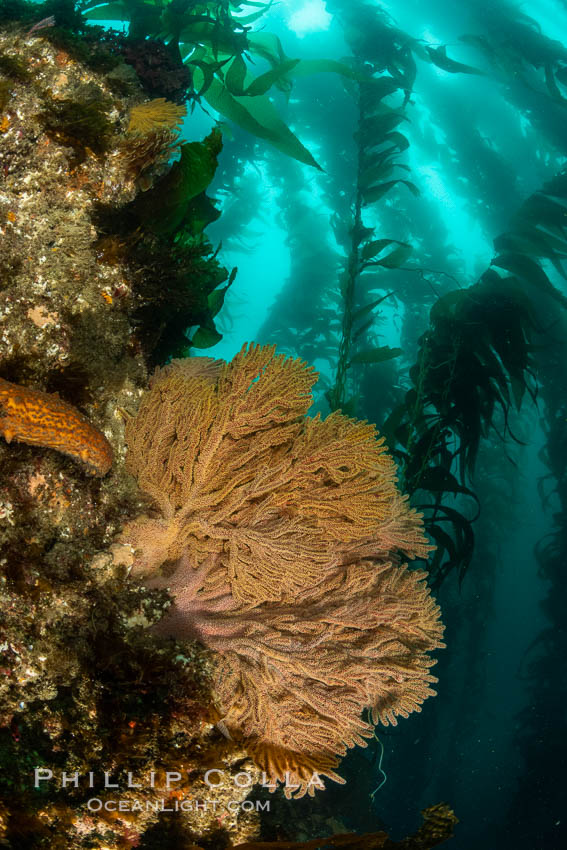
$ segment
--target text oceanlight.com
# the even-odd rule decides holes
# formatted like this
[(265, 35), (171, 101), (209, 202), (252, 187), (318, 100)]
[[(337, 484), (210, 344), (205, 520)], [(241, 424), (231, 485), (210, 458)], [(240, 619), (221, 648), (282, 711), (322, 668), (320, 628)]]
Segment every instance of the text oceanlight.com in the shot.
[(87, 801), (87, 808), (93, 812), (103, 811), (126, 812), (173, 812), (180, 811), (201, 814), (212, 813), (217, 815), (223, 810), (230, 813), (257, 811), (258, 812), (270, 812), (270, 801), (250, 800), (221, 802), (217, 800), (169, 799), (148, 800), (112, 799), (104, 800), (94, 797)]

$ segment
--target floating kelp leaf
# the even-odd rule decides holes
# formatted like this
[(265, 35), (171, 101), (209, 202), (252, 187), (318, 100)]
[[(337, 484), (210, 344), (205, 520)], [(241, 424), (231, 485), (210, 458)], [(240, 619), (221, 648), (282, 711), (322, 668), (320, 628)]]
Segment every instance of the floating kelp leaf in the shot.
[(539, 229), (532, 228), (528, 230), (519, 230), (509, 233), (502, 234), (494, 239), (493, 243), (496, 250), (503, 253), (515, 253), (528, 254), (532, 256), (552, 259), (554, 256), (567, 257), (567, 242), (555, 235)]
[(402, 152), (409, 148), (409, 141), (404, 135), (397, 131), (394, 131), (389, 133), (385, 136), (384, 141), (392, 142), (397, 148), (399, 152)]
[(407, 412), (411, 409), (411, 405), (407, 398), (406, 393), (406, 401), (397, 405), (381, 426), (380, 431), (382, 436), (384, 436), (388, 447), (394, 447), (397, 443), (405, 448), (407, 444), (410, 434), (409, 424), (405, 421), (407, 418)]
[[(201, 76), (198, 81), (198, 85), (196, 85), (194, 75), (193, 82), (195, 89), (195, 97), (200, 98), (207, 90), (210, 86), (216, 73), (221, 69), (223, 63), (217, 62), (209, 62), (199, 59), (195, 59), (192, 55), (190, 60), (185, 62), (186, 65), (199, 69)], [(191, 54), (191, 45), (187, 45), (188, 54)], [(183, 47), (181, 50), (182, 56), (184, 52)]]
[(229, 92), (234, 95), (242, 95), (244, 92), (244, 84), (247, 73), (247, 67), (245, 62), (241, 55), (237, 55), (232, 61), (225, 76), (224, 82)]
[(401, 348), (393, 348), (386, 346), (384, 346), (360, 352), (354, 355), (350, 360), (349, 366), (355, 364), (364, 364), (379, 363), (402, 356), (403, 352)]
[(263, 4), (261, 3), (230, 3), (237, 9), (242, 5), (256, 6), (260, 7), (258, 11), (245, 16), (239, 16), (234, 20), (240, 25), (247, 26), (253, 23), (264, 15), (276, 0), (269, 0), (269, 2)]
[(385, 257), (377, 261), (370, 263), (370, 265), (377, 265), (391, 269), (398, 268), (404, 264), (411, 254), (413, 250), (409, 244), (400, 242), (397, 248)]
[(355, 138), (368, 139), (374, 146), (382, 142), (385, 136), (392, 131), (402, 122), (409, 120), (402, 110), (395, 110), (382, 106), (380, 114), (377, 114), (368, 119), (364, 120), (361, 131), (354, 134)]
[[(415, 505), (415, 509), (425, 513), (424, 522), (428, 533), (433, 539), (438, 547), (430, 564), (430, 574), (434, 577), (433, 586), (439, 586), (444, 578), (452, 569), (457, 568), (461, 581), (470, 565), (474, 551), (474, 544), (475, 538), (473, 528), (470, 520), (454, 509), (442, 504), (436, 504), (434, 508), (430, 505)], [(451, 526), (453, 538), (440, 527), (439, 522), (448, 522)], [(426, 515), (433, 509), (435, 512), (435, 522), (429, 522)], [(443, 555), (449, 555), (448, 559), (441, 565)]]
[(221, 210), (216, 207), (211, 199), (207, 195), (204, 190), (188, 202), (183, 221), (183, 227), (186, 232), (193, 236), (201, 234), (207, 226), (217, 220), (221, 214)]
[(439, 298), (433, 305), (430, 312), (430, 317), (432, 324), (442, 320), (450, 318), (454, 313), (470, 296), (466, 289), (457, 289), (449, 292)]
[[(413, 249), (407, 242), (400, 242), (396, 239), (377, 239), (373, 242), (369, 242), (363, 247), (361, 254), (363, 259), (368, 261), (361, 263), (364, 270), (370, 266), (381, 266), (387, 269), (396, 269), (403, 265), (411, 254)], [(377, 260), (372, 259), (390, 245), (397, 245), (398, 247), (385, 256)]]
[(391, 188), (400, 183), (404, 184), (412, 193), (415, 197), (419, 197), (420, 193), (419, 189), (412, 182), (402, 179), (398, 179), (370, 187), (363, 194), (365, 204), (375, 203), (383, 197)]
[[(406, 243), (391, 239), (380, 239), (366, 244), (361, 251), (361, 255), (363, 259), (368, 261), (363, 264), (364, 269), (370, 266), (382, 266), (388, 268), (396, 268), (403, 264), (412, 253), (412, 247)], [(398, 247), (393, 250), (386, 256), (377, 260), (372, 259), (382, 252), (389, 245), (397, 245)]]
[(324, 72), (336, 73), (346, 78), (369, 84), (372, 88), (372, 93), (378, 100), (400, 89), (401, 85), (391, 77), (385, 75), (381, 77), (370, 77), (366, 74), (355, 70), (346, 63), (328, 59), (318, 59), (308, 60), (300, 59), (297, 63), (291, 75), (293, 78)]
[(553, 285), (541, 267), (536, 262), (526, 255), (508, 253), (510, 254), (502, 254), (492, 260), (491, 265), (501, 268), (511, 272), (525, 281), (537, 287), (567, 308), (567, 298), (557, 289)]
[(132, 107), (127, 133), (146, 134), (155, 130), (166, 129), (178, 129), (186, 114), (186, 107), (168, 101), (164, 98), (158, 98)]
[(133, 209), (151, 231), (160, 234), (170, 233), (176, 230), (186, 217), (191, 201), (208, 187), (217, 168), (217, 157), (222, 147), (222, 134), (216, 129), (202, 142), (194, 142), (181, 145), (181, 159), (175, 162), (168, 173), (156, 183), (153, 189), (140, 196), (134, 203)]
[(448, 556), (448, 563), (456, 566), (459, 562), (459, 557), (457, 547), (454, 540), (449, 533), (444, 530), (436, 523), (431, 522), (427, 524), (427, 532), (432, 537), (436, 544), (437, 549), (436, 554), (436, 563), (432, 573), (437, 573), (443, 555)]
[(372, 302), (361, 308), (354, 313), (352, 317), (352, 322), (354, 323), (364, 318), (372, 312), (375, 308), (377, 306), (394, 293), (391, 292)]
[(402, 87), (400, 82), (386, 75), (380, 77), (371, 79), (372, 93), (377, 99), (381, 99), (393, 93)]
[(494, 246), (497, 251), (504, 253), (508, 252), (526, 254), (532, 257), (540, 257), (549, 259), (560, 276), (567, 279), (567, 273), (562, 264), (563, 258), (567, 257), (567, 241), (552, 233), (533, 227), (532, 228), (520, 229), (512, 233), (504, 234), (494, 239)]
[(247, 131), (269, 142), (275, 147), (292, 158), (321, 170), (316, 161), (282, 120), (269, 100), (266, 96), (244, 99), (239, 99), (232, 96), (219, 80), (213, 79), (205, 94), (205, 98), (211, 107)]
[(484, 75), (484, 72), (471, 66), (454, 61), (446, 56), (446, 45), (435, 48), (427, 47), (427, 52), (431, 60), (436, 66), (449, 73), (463, 73), (480, 75)]
[(222, 289), (216, 289), (208, 295), (208, 306), (212, 317), (216, 316), (222, 307), (223, 306), (226, 293), (232, 284), (237, 274), (237, 267), (234, 267), (231, 272), (228, 282)]
[(374, 184), (380, 177), (384, 177), (387, 169), (392, 170), (392, 163), (385, 164), (387, 157), (393, 153), (397, 152), (394, 148), (390, 148), (387, 152), (384, 152), (372, 158), (374, 164), (361, 173), (358, 182), (359, 188), (365, 189)]
[[(453, 569), (458, 569), (461, 579), (470, 563), (466, 563), (460, 553), (458, 545), (453, 539), (450, 534), (435, 522), (431, 522), (426, 518), (424, 521), (426, 525), (428, 535), (432, 538), (436, 546), (436, 550), (428, 566), (431, 575), (434, 577), (433, 582), (437, 587), (441, 584), (445, 576)], [(463, 516), (463, 521), (466, 521)], [(460, 536), (462, 539), (462, 532)]]
[(250, 50), (268, 61), (274, 67), (280, 64), (288, 58), (284, 51), (279, 38), (271, 33), (262, 32), (248, 33), (248, 45)]
[(214, 326), (210, 327), (201, 326), (195, 333), (190, 343), (193, 347), (201, 349), (212, 347), (222, 339), (222, 334), (219, 333)]
[(396, 240), (390, 239), (381, 239), (377, 240), (374, 240), (365, 244), (360, 251), (362, 260), (367, 260), (371, 259), (383, 251), (387, 247), (392, 244), (400, 244)]
[(391, 147), (384, 152), (380, 162), (362, 173), (359, 180), (359, 186), (363, 189), (373, 184), (380, 179), (389, 176), (394, 168), (401, 168), (409, 172), (411, 169), (405, 163), (393, 162), (392, 155), (399, 153), (396, 148)]
[(555, 189), (558, 194), (553, 197), (549, 194), (538, 192), (529, 197), (520, 210), (520, 214), (523, 219), (539, 226), (558, 230), (563, 236), (567, 235), (567, 198), (563, 192), (564, 188), (556, 177), (547, 187)]
[(351, 338), (352, 343), (355, 343), (374, 323), (375, 317), (371, 317), (365, 324), (358, 328)]
[[(364, 188), (372, 184), (376, 177), (375, 168), (377, 173), (385, 162), (397, 154), (406, 150), (409, 146), (409, 142), (405, 136), (397, 131), (385, 134), (382, 139), (378, 140), (370, 150), (366, 152), (363, 158), (363, 164), (364, 170), (359, 179), (359, 185)], [(408, 166), (396, 163), (399, 167), (403, 167), (410, 171)], [(384, 147), (387, 143), (391, 143), (389, 147)]]
[(164, 9), (161, 20), (162, 37), (175, 43), (198, 45), (206, 45), (215, 61), (221, 53), (226, 58), (240, 54), (249, 48), (246, 33), (237, 31), (233, 28), (235, 21), (229, 18), (213, 17), (206, 15), (192, 14), (191, 10), (182, 16), (174, 15), (171, 4)]
[(272, 86), (276, 82), (281, 78), (288, 75), (297, 65), (301, 61), (297, 59), (290, 59), (282, 63), (278, 66), (254, 79), (247, 87), (244, 93), (247, 96), (257, 96), (265, 94)]
[[(440, 466), (435, 466), (424, 470), (417, 483), (417, 488), (427, 490), (431, 492), (451, 492), (455, 494), (460, 494), (468, 496), (474, 499), (477, 504), (478, 509), (480, 509), (480, 505), (477, 497), (471, 489), (465, 486), (460, 484), (453, 474), (446, 469)], [(471, 522), (475, 520), (471, 519)]]
[(403, 87), (405, 91), (403, 107), (406, 106), (411, 95), (417, 74), (417, 66), (413, 56), (412, 49), (415, 49), (414, 43), (406, 45), (405, 49), (398, 53), (398, 65), (401, 72)]
[(366, 239), (373, 235), (375, 228), (365, 227), (360, 220), (360, 222), (356, 222), (349, 232), (352, 236), (353, 241), (357, 246), (364, 239)]

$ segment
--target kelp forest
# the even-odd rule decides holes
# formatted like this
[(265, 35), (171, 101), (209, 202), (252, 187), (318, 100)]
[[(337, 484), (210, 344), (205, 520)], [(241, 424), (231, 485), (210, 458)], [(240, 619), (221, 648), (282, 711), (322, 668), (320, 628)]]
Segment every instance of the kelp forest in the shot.
[(564, 763), (567, 759), (565, 584), (567, 545), (567, 9), (566, 1), (399, 0), (212, 0), (0, 0), (0, 846), (20, 850), (83, 848), (186, 850), (476, 847), (555, 850), (566, 846)]

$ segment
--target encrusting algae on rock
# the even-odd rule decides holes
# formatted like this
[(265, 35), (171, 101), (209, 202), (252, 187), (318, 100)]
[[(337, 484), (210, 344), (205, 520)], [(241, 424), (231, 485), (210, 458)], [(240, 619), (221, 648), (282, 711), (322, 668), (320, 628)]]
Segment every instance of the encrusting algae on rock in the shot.
[(86, 419), (75, 407), (60, 399), (58, 395), (43, 392), (18, 385), (0, 378), (0, 432), (9, 444), (12, 440), (55, 449), (85, 464), (90, 475), (105, 476), (112, 466), (113, 458), (112, 448), (105, 436)]

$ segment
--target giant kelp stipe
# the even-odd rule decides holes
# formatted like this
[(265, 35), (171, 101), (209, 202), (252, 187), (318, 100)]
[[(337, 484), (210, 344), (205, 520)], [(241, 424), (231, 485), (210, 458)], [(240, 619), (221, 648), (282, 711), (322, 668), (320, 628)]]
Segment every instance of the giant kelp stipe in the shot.
[(563, 594), (565, 553), (567, 182), (566, 172), (567, 16), (564, 3), (399, 0), (243, 0), (0, 0), (0, 842), (11, 848), (348, 847), (506, 847), (553, 850), (564, 846), (565, 639)]

